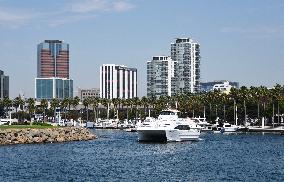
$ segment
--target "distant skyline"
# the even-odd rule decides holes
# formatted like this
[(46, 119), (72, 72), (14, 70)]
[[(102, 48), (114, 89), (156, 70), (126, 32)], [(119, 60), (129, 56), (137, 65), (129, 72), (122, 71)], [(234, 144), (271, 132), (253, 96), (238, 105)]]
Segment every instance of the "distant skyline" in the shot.
[(125, 65), (129, 67), (137, 68), (138, 80), (138, 97), (146, 95), (147, 63), (154, 56), (161, 55), (170, 56), (170, 43), (179, 37), (189, 37), (200, 44), (201, 60), (201, 81), (227, 80), (240, 82), (240, 86), (263, 86), (271, 87), (278, 83), (284, 85), (284, 77), (282, 71), (284, 67), (284, 11), (284, 0), (202, 0), (198, 1), (192, 0), (179, 0), (175, 1), (167, 0), (146, 1), (142, 0), (52, 0), (46, 1), (30, 0), (20, 1), (0, 0), (0, 67), (10, 79), (10, 97), (14, 98), (21, 93), (28, 97), (34, 97), (34, 84), (37, 73), (37, 44), (45, 40), (62, 40), (70, 45), (70, 76), (74, 81), (74, 92), (79, 88), (99, 88), (99, 67), (104, 64), (112, 64)]

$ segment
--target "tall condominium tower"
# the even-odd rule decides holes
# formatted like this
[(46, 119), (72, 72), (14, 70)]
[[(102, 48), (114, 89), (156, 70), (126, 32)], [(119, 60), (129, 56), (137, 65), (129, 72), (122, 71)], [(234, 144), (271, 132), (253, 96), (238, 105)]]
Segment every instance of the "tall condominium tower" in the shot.
[(177, 38), (174, 43), (171, 43), (171, 57), (174, 62), (175, 60), (177, 64), (176, 71), (176, 84), (174, 89), (173, 87), (174, 93), (171, 94), (180, 94), (190, 92), (195, 92), (199, 91), (200, 79), (200, 45), (189, 38)]
[(52, 77), (65, 78), (69, 78), (69, 44), (63, 42), (59, 40), (45, 40), (45, 41), (39, 44), (38, 45), (37, 54), (38, 54), (37, 75), (38, 78), (47, 78)]
[(46, 99), (50, 100), (54, 98), (62, 99), (67, 98), (73, 98), (73, 80), (69, 78), (69, 44), (63, 42), (59, 40), (46, 40), (38, 45), (37, 54), (38, 57), (37, 62), (37, 77), (35, 80), (35, 99)]
[(154, 96), (158, 97), (163, 96), (171, 96), (172, 94), (172, 90), (175, 86), (175, 71), (176, 62), (172, 60), (169, 56), (154, 56), (151, 61), (147, 61), (147, 97), (151, 97)]
[(9, 76), (5, 76), (3, 71), (1, 69), (0, 72), (0, 99), (2, 99), (6, 97), (9, 97)]
[(100, 97), (109, 99), (116, 98), (123, 98), (125, 99), (137, 97), (137, 69), (135, 68), (126, 68), (128, 67), (122, 65), (108, 64), (103, 64), (100, 68)]

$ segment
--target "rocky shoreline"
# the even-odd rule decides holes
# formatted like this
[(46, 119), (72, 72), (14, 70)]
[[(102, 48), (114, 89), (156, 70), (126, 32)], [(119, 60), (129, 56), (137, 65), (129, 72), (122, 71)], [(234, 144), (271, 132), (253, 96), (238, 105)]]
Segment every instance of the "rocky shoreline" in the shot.
[(24, 129), (8, 129), (0, 130), (0, 145), (19, 144), (44, 143), (65, 142), (70, 141), (74, 141), (91, 140), (96, 138), (96, 136), (87, 129), (86, 128), (76, 127), (60, 127), (58, 128), (36, 129), (32, 129), (28, 128)]

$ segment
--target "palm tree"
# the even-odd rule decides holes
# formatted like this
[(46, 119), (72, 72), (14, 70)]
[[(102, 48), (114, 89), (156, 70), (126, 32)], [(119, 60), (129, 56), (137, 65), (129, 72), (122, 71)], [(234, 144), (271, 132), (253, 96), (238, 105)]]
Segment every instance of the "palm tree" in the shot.
[(86, 112), (86, 118), (88, 122), (89, 119), (89, 114), (88, 110), (89, 110), (90, 99), (91, 98), (87, 97), (83, 100), (83, 104), (85, 108)]
[(135, 120), (137, 120), (137, 113), (138, 107), (140, 104), (140, 99), (138, 97), (134, 97), (132, 100), (132, 102), (135, 107)]
[(147, 98), (148, 97), (143, 96), (141, 99), (141, 104), (143, 105), (144, 111), (144, 115), (146, 116), (147, 115), (146, 111), (146, 107), (148, 110), (149, 102)]
[(204, 101), (209, 104), (209, 121), (213, 122), (212, 121), (212, 105), (214, 102), (214, 92), (209, 92), (205, 94), (205, 96)]
[(239, 89), (237, 89), (233, 87), (233, 88), (230, 89), (230, 92), (228, 96), (229, 96), (229, 99), (233, 100), (233, 107), (234, 119), (236, 126), (237, 124), (237, 106), (240, 101), (240, 94)]
[(16, 97), (12, 102), (12, 106), (15, 108), (17, 114), (17, 112), (19, 107), (19, 103), (20, 97)]
[(110, 99), (104, 98), (102, 99), (101, 100), (101, 104), (106, 108), (107, 114), (107, 119), (109, 119), (109, 112), (111, 101)]
[(40, 106), (43, 110), (43, 122), (45, 122), (45, 118), (46, 110), (48, 106), (48, 101), (46, 99), (42, 99), (40, 105)]
[(280, 122), (280, 117), (279, 104), (283, 97), (281, 96), (283, 96), (283, 92), (284, 88), (281, 85), (277, 84), (276, 85), (273, 89), (272, 88), (270, 92), (271, 92), (272, 101), (273, 105), (273, 115), (272, 113), (273, 122), (274, 124), (274, 104), (276, 100), (277, 102), (277, 113), (278, 119), (277, 118), (278, 122), (277, 120), (278, 125)]
[(25, 103), (21, 98), (20, 96), (19, 96), (15, 98), (12, 102), (13, 107), (16, 109), (16, 112), (18, 116), (18, 120), (20, 120), (18, 113), (18, 108), (20, 108), (22, 110)]
[(221, 101), (223, 105), (223, 121), (226, 122), (226, 106), (228, 105), (230, 101), (229, 96), (225, 93), (221, 93), (220, 96)]
[(79, 105), (80, 99), (77, 95), (76, 97), (74, 97), (71, 103), (73, 104), (71, 104), (76, 111), (78, 109), (76, 107)]
[(132, 108), (133, 104), (131, 99), (125, 99), (124, 103), (127, 108), (127, 122), (129, 119), (129, 105), (131, 108), (131, 112), (132, 110)]
[(246, 89), (248, 88), (244, 86), (242, 86), (239, 91), (239, 95), (240, 101), (244, 102), (243, 103), (244, 115), (244, 124), (246, 124), (247, 118), (248, 117), (247, 110), (247, 103), (251, 98), (251, 94), (250, 90)]
[(66, 112), (67, 108), (69, 105), (69, 99), (67, 98), (65, 98), (61, 101), (60, 106), (61, 109), (64, 113), (64, 119), (66, 119)]
[(100, 98), (97, 97), (93, 98), (93, 96), (90, 100), (90, 104), (92, 105), (94, 116), (95, 114), (95, 118), (94, 118), (97, 123), (97, 121), (98, 116), (97, 112), (98, 114), (97, 109), (100, 102)]
[(54, 120), (55, 123), (56, 120), (56, 108), (60, 106), (60, 102), (59, 99), (55, 98), (53, 98), (50, 103), (51, 108), (54, 114), (54, 118), (53, 116)]
[(118, 117), (118, 105), (120, 105), (120, 99), (116, 98), (113, 98), (112, 101), (114, 113), (116, 113), (117, 119)]
[(12, 107), (12, 100), (11, 100), (7, 97), (5, 97), (2, 102), (5, 108), (6, 117), (8, 117), (8, 110), (9, 112), (11, 105)]
[[(268, 93), (268, 89), (266, 87), (262, 86), (258, 87), (251, 87), (251, 92), (254, 102), (258, 103), (257, 104), (257, 117), (260, 121), (260, 113), (261, 115), (261, 117), (265, 117), (266, 105), (269, 99)], [(263, 112), (261, 114), (260, 112), (260, 105), (263, 105)], [(261, 124), (260, 122), (259, 124)]]
[[(152, 96), (148, 98), (149, 105), (152, 109), (152, 110), (155, 109), (155, 105), (157, 98), (154, 96)], [(151, 112), (151, 110), (150, 108), (149, 112)]]
[(26, 103), (29, 105), (27, 106), (30, 117), (31, 119), (32, 117), (32, 115), (35, 111), (35, 100), (32, 98), (28, 98), (30, 99), (27, 99)]

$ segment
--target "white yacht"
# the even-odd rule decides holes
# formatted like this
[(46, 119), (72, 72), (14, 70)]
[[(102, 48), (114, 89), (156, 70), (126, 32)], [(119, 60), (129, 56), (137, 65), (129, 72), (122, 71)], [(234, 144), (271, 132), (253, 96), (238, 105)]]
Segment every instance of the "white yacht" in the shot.
[(201, 127), (201, 131), (206, 132), (211, 131), (212, 133), (213, 129), (212, 124), (208, 123), (206, 120), (206, 118), (197, 117), (192, 119)]
[(137, 128), (138, 136), (138, 140), (141, 141), (179, 141), (194, 140), (198, 140), (200, 135), (201, 127), (197, 125), (194, 121), (188, 118), (179, 118), (178, 115), (179, 111), (170, 109), (168, 110), (163, 110), (160, 114), (158, 118), (159, 119), (151, 120), (147, 121), (143, 123)]
[(224, 130), (224, 132), (236, 132), (238, 130), (238, 126), (234, 125), (232, 125), (229, 123), (225, 122), (224, 124), (223, 122), (223, 127), (222, 127)]

